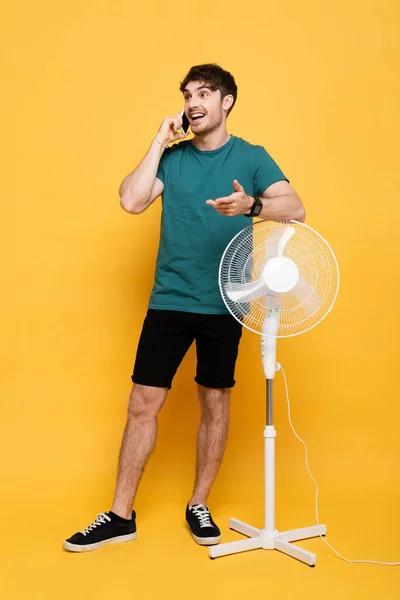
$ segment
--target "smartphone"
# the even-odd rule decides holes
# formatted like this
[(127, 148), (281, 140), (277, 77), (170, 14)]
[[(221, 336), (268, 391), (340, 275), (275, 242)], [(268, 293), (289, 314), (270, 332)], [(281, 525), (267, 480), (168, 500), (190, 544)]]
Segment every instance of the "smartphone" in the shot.
[(190, 124), (188, 119), (185, 113), (184, 108), (181, 113), (182, 119), (183, 120), (182, 127), (182, 132), (186, 135), (187, 131), (188, 132)]

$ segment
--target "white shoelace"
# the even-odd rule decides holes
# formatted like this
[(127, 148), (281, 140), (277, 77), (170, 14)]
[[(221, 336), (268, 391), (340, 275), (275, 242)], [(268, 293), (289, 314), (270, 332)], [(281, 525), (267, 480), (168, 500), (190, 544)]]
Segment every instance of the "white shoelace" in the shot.
[(111, 521), (110, 517), (107, 514), (103, 513), (99, 513), (96, 519), (93, 523), (83, 530), (81, 530), (81, 533), (85, 536), (93, 529), (94, 529), (98, 526), (107, 522), (107, 521)]
[(212, 524), (210, 520), (210, 513), (207, 507), (203, 505), (197, 504), (199, 505), (193, 505), (191, 508), (191, 512), (197, 516), (199, 520), (201, 528), (206, 527), (212, 527)]

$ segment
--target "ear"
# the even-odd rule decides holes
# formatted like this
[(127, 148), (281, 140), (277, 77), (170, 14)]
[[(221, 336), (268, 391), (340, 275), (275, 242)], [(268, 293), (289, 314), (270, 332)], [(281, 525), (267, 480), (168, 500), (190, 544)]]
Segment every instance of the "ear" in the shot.
[(230, 109), (234, 101), (233, 95), (228, 95), (224, 97), (223, 102), (223, 109), (227, 111)]

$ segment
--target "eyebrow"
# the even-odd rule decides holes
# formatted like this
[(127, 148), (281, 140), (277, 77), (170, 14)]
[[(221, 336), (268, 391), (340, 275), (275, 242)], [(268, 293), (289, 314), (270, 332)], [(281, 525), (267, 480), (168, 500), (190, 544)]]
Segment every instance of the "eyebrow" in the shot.
[[(202, 85), (204, 86), (200, 86), (195, 89), (198, 90), (206, 88), (204, 89), (210, 89), (208, 90), (213, 91), (211, 87), (206, 85)], [(190, 93), (190, 92), (186, 87), (183, 91), (183, 93), (187, 92)]]

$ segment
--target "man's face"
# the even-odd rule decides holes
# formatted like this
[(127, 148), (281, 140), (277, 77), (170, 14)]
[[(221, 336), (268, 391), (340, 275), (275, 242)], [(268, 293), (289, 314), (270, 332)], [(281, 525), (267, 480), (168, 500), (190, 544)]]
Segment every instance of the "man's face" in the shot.
[[(219, 128), (224, 120), (224, 113), (220, 90), (212, 91), (207, 83), (199, 81), (192, 81), (187, 84), (183, 94), (185, 102), (185, 112), (190, 122), (190, 126), (194, 134), (198, 136), (203, 136)], [(202, 115), (197, 118), (196, 115)]]

